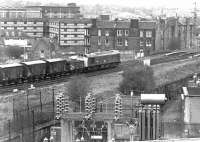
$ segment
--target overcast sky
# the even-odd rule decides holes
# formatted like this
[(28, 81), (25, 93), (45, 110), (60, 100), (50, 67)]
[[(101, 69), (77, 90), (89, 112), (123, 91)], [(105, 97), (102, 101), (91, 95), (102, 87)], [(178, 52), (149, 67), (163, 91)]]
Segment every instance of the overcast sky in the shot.
[[(147, 8), (156, 7), (176, 8), (186, 9), (190, 8), (194, 8), (194, 4), (195, 0), (19, 0), (22, 1), (27, 1), (42, 2), (42, 4), (49, 3), (53, 3), (66, 4), (70, 2), (75, 2), (79, 5), (82, 4), (93, 5), (97, 4), (108, 5), (117, 5), (121, 6), (138, 7), (143, 7)], [(0, 4), (4, 2), (9, 2), (9, 0), (0, 0)], [(196, 0), (197, 4), (197, 8), (198, 6), (199, 8), (200, 2), (199, 0)], [(18, 0), (12, 0), (15, 1), (20, 1)], [(199, 1), (199, 3), (197, 2)]]

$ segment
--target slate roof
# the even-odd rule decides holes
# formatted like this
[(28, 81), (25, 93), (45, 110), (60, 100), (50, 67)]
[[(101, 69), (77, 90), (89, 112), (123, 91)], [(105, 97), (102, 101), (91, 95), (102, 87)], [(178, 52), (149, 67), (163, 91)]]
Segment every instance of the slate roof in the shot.
[(154, 21), (140, 21), (139, 24), (139, 29), (155, 29), (156, 27), (156, 22)]
[(130, 26), (130, 22), (128, 21), (97, 21), (96, 25), (98, 29), (99, 28), (120, 28), (118, 29), (122, 28), (123, 29), (131, 27)]
[(34, 51), (41, 43), (45, 43), (43, 44), (47, 45), (48, 48), (51, 48), (51, 43), (50, 45), (49, 39), (45, 38), (41, 38), (36, 40), (33, 42), (33, 47)]
[[(130, 28), (131, 22), (129, 21), (97, 21), (96, 26), (97, 24), (97, 28), (115, 28), (122, 29), (126, 29)], [(155, 29), (156, 27), (156, 22), (154, 21), (139, 21), (139, 28), (142, 29)]]

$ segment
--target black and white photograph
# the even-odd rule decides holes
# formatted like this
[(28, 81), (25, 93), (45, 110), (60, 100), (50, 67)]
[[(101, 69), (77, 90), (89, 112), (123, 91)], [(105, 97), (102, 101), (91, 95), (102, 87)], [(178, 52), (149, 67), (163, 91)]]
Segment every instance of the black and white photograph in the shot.
[(137, 142), (141, 141), (148, 142), (200, 142), (200, 1), (196, 0), (56, 0), (0, 0), (0, 142)]

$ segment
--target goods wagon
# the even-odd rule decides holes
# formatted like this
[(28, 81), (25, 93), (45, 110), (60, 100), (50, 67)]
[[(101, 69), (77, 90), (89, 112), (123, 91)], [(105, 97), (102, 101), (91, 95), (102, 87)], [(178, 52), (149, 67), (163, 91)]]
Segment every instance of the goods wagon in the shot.
[(20, 82), (24, 75), (24, 68), (22, 64), (16, 63), (12, 63), (14, 64), (8, 64), (0, 65), (0, 83), (3, 84), (8, 84)]
[(61, 75), (70, 71), (70, 66), (68, 62), (64, 59), (60, 58), (57, 58), (53, 59), (47, 59), (43, 61), (46, 61), (46, 70), (47, 76), (53, 77), (54, 76)]
[(86, 54), (87, 60), (87, 67), (90, 69), (95, 67), (97, 69), (102, 69), (106, 68), (113, 67), (117, 66), (120, 62), (120, 55), (119, 51), (115, 50), (110, 50), (112, 51), (96, 52), (88, 54)]
[(72, 58), (68, 59), (67, 63), (68, 62), (70, 66), (70, 69), (71, 73), (78, 72), (83, 72), (84, 70), (84, 61), (76, 59), (75, 60), (72, 56)]
[(46, 75), (46, 62), (42, 60), (35, 60), (37, 61), (22, 62), (23, 66), (24, 64), (25, 70), (25, 76), (26, 76), (28, 80), (41, 79), (43, 79)]

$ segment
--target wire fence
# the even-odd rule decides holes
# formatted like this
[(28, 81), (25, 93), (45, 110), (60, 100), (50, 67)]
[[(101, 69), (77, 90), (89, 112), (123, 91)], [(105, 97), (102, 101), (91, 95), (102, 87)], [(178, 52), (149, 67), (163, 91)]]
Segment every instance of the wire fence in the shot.
[(54, 113), (55, 111), (54, 106), (54, 102), (50, 102), (46, 104), (44, 104), (42, 105), (43, 109), (41, 111), (41, 106), (35, 106), (29, 109), (25, 110), (16, 110), (13, 115), (13, 119), (9, 120), (8, 121), (8, 122), (4, 124), (4, 135), (6, 136), (5, 139), (10, 142), (16, 141), (23, 142), (29, 141), (30, 142), (34, 142), (37, 134), (36, 133), (36, 127), (43, 124), (54, 120)]

